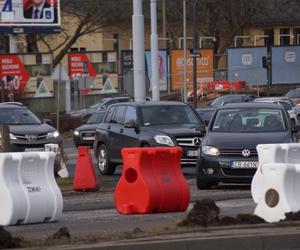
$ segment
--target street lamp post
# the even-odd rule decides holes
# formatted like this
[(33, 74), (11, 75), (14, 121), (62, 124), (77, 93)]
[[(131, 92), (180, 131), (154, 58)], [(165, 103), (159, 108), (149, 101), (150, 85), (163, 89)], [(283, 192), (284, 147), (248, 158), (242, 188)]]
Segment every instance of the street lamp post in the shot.
[(193, 104), (196, 109), (197, 107), (197, 59), (196, 55), (197, 45), (197, 25), (196, 27), (197, 22), (196, 17), (197, 19), (197, 9), (199, 0), (195, 0), (194, 2), (193, 11), (193, 93), (194, 95), (193, 100)]
[[(183, 37), (184, 35), (183, 39), (184, 43), (183, 45), (184, 49), (184, 82), (184, 92), (183, 90), (184, 99), (183, 99), (186, 104), (187, 102), (187, 50), (187, 44), (186, 23), (186, 0), (183, 0)], [(180, 47), (180, 44), (179, 45)]]

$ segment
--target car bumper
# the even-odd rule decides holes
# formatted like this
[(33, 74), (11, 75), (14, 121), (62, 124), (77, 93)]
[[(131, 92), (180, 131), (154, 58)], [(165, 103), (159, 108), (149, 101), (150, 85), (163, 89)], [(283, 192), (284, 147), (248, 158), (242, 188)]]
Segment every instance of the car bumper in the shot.
[(80, 146), (84, 146), (93, 147), (94, 141), (95, 140), (82, 140), (82, 139), (78, 137), (74, 137), (73, 139), (74, 141), (74, 145), (75, 143), (76, 147)]
[(237, 183), (250, 183), (257, 169), (253, 168), (233, 169), (231, 166), (231, 162), (233, 161), (254, 162), (258, 162), (258, 157), (254, 156), (246, 158), (240, 157), (232, 157), (210, 156), (206, 156), (201, 155), (197, 162), (197, 178), (207, 180), (213, 182)]
[(58, 144), (60, 145), (62, 141), (61, 140), (60, 138), (48, 138), (50, 139), (42, 140), (31, 141), (15, 140), (11, 140), (10, 143), (9, 151), (12, 152), (23, 152), (28, 150), (29, 151), (33, 151), (36, 149), (41, 149), (41, 150), (45, 148), (45, 144)]

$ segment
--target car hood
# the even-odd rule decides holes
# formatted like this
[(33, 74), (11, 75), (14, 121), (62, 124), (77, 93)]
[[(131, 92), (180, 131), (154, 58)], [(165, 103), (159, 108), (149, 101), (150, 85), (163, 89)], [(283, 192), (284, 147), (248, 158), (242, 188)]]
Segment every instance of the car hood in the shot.
[(42, 123), (44, 124), (28, 125), (9, 125), (9, 127), (10, 133), (15, 134), (21, 134), (19, 135), (25, 134), (23, 135), (28, 134), (33, 135), (44, 134), (55, 131), (57, 130), (50, 125)]
[(195, 135), (200, 136), (202, 135), (201, 131), (201, 127), (203, 127), (203, 125), (199, 124), (200, 125), (190, 124), (177, 124), (179, 125), (173, 124), (175, 125), (160, 125), (148, 127), (143, 127), (143, 128), (145, 131), (153, 133), (153, 135), (159, 134), (163, 133), (164, 134), (170, 135), (176, 137), (180, 136)]
[(205, 137), (203, 141), (203, 145), (214, 146), (221, 149), (237, 149), (244, 148), (255, 149), (258, 144), (263, 144), (284, 143), (289, 143), (292, 141), (291, 136), (288, 132), (280, 132), (272, 133), (274, 132), (262, 133), (217, 133), (209, 132)]
[(96, 130), (96, 129), (98, 125), (99, 124), (83, 124), (83, 125), (75, 129), (77, 131), (92, 131)]

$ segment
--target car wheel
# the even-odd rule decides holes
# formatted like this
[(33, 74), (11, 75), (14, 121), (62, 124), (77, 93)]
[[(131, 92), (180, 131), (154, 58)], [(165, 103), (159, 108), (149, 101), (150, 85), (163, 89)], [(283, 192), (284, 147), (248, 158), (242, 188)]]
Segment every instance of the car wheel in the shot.
[(148, 143), (144, 143), (140, 146), (143, 147), (150, 147), (150, 145)]
[(111, 163), (110, 162), (109, 153), (105, 144), (101, 144), (98, 148), (97, 153), (97, 163), (99, 171), (101, 174), (102, 175), (113, 175), (117, 166)]
[(291, 125), (292, 129), (294, 129), (296, 124), (295, 120), (293, 118), (291, 121)]

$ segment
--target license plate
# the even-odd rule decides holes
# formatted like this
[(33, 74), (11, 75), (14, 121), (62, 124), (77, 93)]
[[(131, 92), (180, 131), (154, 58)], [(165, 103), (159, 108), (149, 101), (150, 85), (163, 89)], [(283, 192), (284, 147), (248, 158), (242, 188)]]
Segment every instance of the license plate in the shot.
[(89, 137), (83, 137), (83, 140), (90, 140), (88, 141), (92, 140), (95, 140), (95, 137), (93, 136)]
[(197, 150), (191, 150), (187, 151), (187, 156), (190, 157), (197, 157)]
[(256, 169), (258, 166), (258, 162), (248, 161), (232, 161), (231, 164), (230, 163), (232, 169)]
[(38, 152), (45, 151), (45, 149), (43, 148), (25, 148), (25, 152)]

